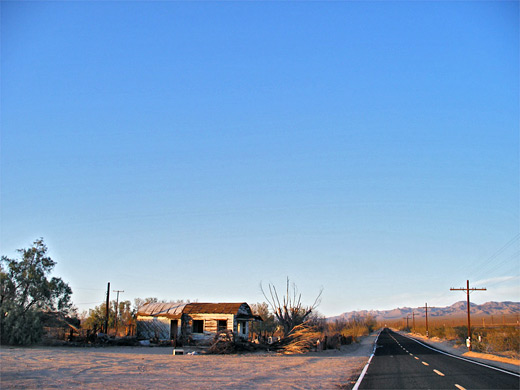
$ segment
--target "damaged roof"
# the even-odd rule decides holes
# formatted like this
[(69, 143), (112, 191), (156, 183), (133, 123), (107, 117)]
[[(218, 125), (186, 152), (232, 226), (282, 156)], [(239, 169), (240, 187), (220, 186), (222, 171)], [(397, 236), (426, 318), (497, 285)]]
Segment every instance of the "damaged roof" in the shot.
[(247, 305), (247, 303), (244, 302), (240, 303), (193, 303), (187, 304), (183, 312), (187, 314), (193, 313), (230, 314), (237, 314), (242, 305)]
[(167, 317), (172, 319), (176, 319), (180, 318), (182, 314), (200, 313), (209, 314), (234, 314), (244, 318), (252, 316), (251, 310), (248, 304), (244, 302), (238, 303), (149, 303), (139, 308), (137, 315), (142, 316), (154, 316)]
[(161, 316), (170, 318), (174, 319), (178, 319), (183, 313), (183, 309), (188, 304), (182, 303), (171, 303), (148, 303), (138, 309), (137, 315), (144, 316)]

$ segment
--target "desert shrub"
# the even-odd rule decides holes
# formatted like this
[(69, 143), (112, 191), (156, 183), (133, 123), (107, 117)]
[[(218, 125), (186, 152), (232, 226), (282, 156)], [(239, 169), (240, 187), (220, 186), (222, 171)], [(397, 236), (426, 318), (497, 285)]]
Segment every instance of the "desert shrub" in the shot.
[(453, 329), (453, 330), (455, 334), (455, 339), (461, 341), (465, 341), (468, 336), (468, 327), (466, 326), (458, 326), (451, 328), (451, 327), (448, 329)]
[(467, 328), (465, 327), (455, 327), (455, 328), (448, 326), (449, 327), (445, 327), (447, 326), (443, 327), (444, 338), (448, 340), (454, 340), (458, 341), (463, 342), (467, 336)]
[(416, 326), (415, 329), (415, 333), (423, 335), (426, 335), (426, 327), (424, 326)]
[[(441, 339), (452, 340), (464, 341), (467, 336), (467, 328), (463, 326), (464, 330), (458, 330), (452, 327), (448, 326), (439, 326), (435, 327), (429, 327), (429, 337), (436, 337)], [(466, 332), (465, 334), (462, 332)]]
[(484, 352), (493, 353), (506, 353), (510, 355), (517, 356), (519, 355), (520, 347), (520, 329), (508, 327), (506, 328), (495, 329), (486, 333), (482, 342)]
[(350, 327), (346, 327), (340, 331), (342, 336), (347, 338), (349, 337), (356, 341), (361, 337), (366, 336), (370, 334), (369, 327), (364, 325), (358, 324)]
[(436, 327), (429, 330), (430, 337), (437, 337), (441, 339), (447, 338), (446, 337), (446, 328), (444, 327)]
[[(329, 322), (326, 328), (322, 332), (323, 336), (327, 336), (327, 342), (329, 339), (332, 344), (338, 344), (337, 340), (339, 340), (339, 344), (345, 345), (353, 342), (357, 342), (359, 338), (369, 335), (374, 330), (377, 324), (376, 320), (371, 316), (362, 317), (360, 316), (356, 316), (347, 321), (339, 321)], [(327, 349), (330, 346), (326, 345)]]

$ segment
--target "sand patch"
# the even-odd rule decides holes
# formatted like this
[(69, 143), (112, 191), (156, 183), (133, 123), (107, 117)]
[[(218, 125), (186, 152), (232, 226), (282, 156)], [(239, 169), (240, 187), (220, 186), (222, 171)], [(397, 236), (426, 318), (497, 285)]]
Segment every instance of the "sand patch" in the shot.
[(465, 352), (462, 356), (467, 357), (471, 357), (500, 362), (520, 366), (520, 360), (518, 359), (508, 358), (490, 354), (474, 352), (472, 351), (467, 351), (469, 352)]

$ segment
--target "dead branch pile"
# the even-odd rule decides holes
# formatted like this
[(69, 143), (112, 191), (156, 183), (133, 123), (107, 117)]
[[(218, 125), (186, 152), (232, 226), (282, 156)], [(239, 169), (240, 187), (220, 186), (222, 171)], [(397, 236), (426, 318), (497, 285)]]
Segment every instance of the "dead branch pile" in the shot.
[(316, 347), (317, 342), (320, 338), (321, 334), (316, 327), (308, 324), (307, 322), (296, 326), (292, 329), (289, 335), (276, 343), (272, 348), (284, 354), (302, 354), (307, 352)]
[(236, 340), (232, 331), (222, 331), (217, 333), (214, 339), (212, 344), (206, 352), (206, 354), (233, 354), (243, 352), (250, 352), (256, 350), (256, 347), (251, 343), (244, 341)]

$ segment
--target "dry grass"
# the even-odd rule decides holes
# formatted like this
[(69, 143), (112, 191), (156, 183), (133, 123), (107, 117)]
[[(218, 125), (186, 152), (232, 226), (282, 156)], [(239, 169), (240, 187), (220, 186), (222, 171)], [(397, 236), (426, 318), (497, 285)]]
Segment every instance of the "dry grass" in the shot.
[[(472, 327), (472, 349), (476, 352), (501, 355), (516, 359), (520, 358), (520, 328), (517, 326), (509, 326), (504, 326), (485, 327), (479, 326)], [(452, 341), (460, 345), (464, 345), (468, 334), (467, 327), (461, 320), (457, 325), (452, 326), (439, 324), (429, 327), (429, 337), (444, 340)], [(426, 331), (425, 326), (417, 326), (414, 333), (426, 336)], [(399, 330), (407, 330), (404, 326)]]
[(314, 326), (310, 326), (305, 324), (301, 324), (293, 328), (293, 330), (289, 336), (283, 340), (287, 340), (287, 344), (283, 345), (280, 351), (285, 354), (300, 354), (305, 353), (316, 347), (318, 341), (322, 336), (320, 332)]
[(345, 337), (352, 337), (355, 341), (364, 336), (367, 336), (370, 332), (369, 328), (365, 325), (355, 325), (351, 327), (346, 327), (341, 330), (340, 334)]

